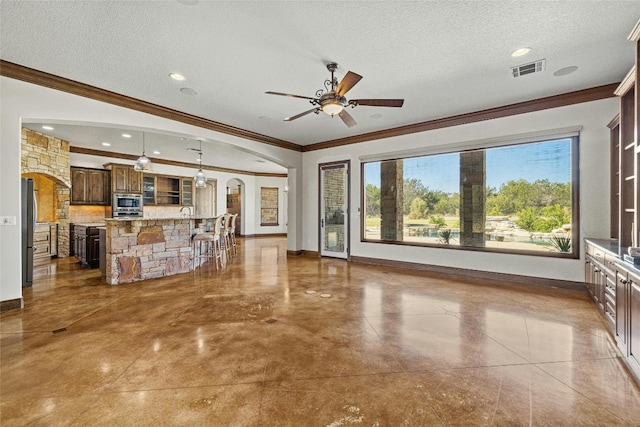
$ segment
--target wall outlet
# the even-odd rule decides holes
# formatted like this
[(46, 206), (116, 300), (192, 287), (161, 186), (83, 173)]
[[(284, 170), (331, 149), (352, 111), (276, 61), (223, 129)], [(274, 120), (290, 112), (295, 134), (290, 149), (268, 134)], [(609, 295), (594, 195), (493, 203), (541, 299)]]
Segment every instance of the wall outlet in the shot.
[(0, 216), (0, 225), (3, 226), (16, 225), (16, 216)]

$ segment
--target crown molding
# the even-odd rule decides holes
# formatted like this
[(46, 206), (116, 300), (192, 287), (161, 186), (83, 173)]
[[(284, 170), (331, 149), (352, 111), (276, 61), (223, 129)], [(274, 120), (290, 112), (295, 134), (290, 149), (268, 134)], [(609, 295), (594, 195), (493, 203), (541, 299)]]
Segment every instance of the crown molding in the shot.
[(451, 127), (537, 111), (614, 97), (614, 92), (620, 83), (613, 83), (597, 87), (518, 103), (489, 109), (453, 116), (417, 123), (354, 136), (326, 141), (309, 145), (303, 147), (303, 152), (313, 151), (381, 139)]
[(253, 132), (182, 112), (117, 93), (34, 69), (0, 59), (0, 75), (6, 77), (92, 99), (168, 119), (226, 134), (290, 150), (301, 152), (303, 146), (286, 141)]
[(421, 132), (473, 123), (493, 119), (608, 98), (613, 96), (620, 83), (615, 83), (543, 98), (423, 122), (311, 144), (304, 146), (231, 126), (157, 105), (51, 74), (0, 59), (0, 75), (123, 107), (207, 129), (299, 152), (307, 152)]
[[(186, 162), (177, 161), (150, 157), (152, 163), (189, 168), (200, 169), (235, 174), (265, 177), (270, 177), (287, 178), (287, 174), (261, 172), (254, 172), (242, 170), (212, 166), (203, 165)], [(135, 161), (140, 156), (102, 150), (98, 150), (87, 148), (72, 146), (70, 146), (70, 153), (90, 155)]]

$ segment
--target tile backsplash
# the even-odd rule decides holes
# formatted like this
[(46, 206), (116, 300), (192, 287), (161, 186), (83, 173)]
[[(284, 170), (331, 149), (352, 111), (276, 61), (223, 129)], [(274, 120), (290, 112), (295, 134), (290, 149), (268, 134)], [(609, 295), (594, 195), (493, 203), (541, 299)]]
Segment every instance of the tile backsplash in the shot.
[(106, 214), (106, 206), (84, 205), (71, 205), (69, 209), (70, 217), (69, 222), (74, 223), (89, 223), (104, 222)]

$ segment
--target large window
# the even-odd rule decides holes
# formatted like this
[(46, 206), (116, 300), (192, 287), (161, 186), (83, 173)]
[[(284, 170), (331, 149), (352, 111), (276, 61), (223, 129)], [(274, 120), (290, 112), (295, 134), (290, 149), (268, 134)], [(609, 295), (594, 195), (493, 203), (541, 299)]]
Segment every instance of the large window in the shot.
[(577, 187), (578, 179), (578, 136), (566, 138), (438, 154), (377, 161), (363, 162), (363, 196), (362, 241), (418, 245), (567, 257), (577, 257), (578, 227)]

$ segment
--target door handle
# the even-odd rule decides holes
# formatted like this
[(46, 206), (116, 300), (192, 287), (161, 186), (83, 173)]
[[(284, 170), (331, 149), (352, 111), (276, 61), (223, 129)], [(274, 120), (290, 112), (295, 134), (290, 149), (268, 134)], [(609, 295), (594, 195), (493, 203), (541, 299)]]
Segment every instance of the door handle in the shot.
[(321, 219), (321, 227), (324, 228), (324, 219), (325, 218)]

